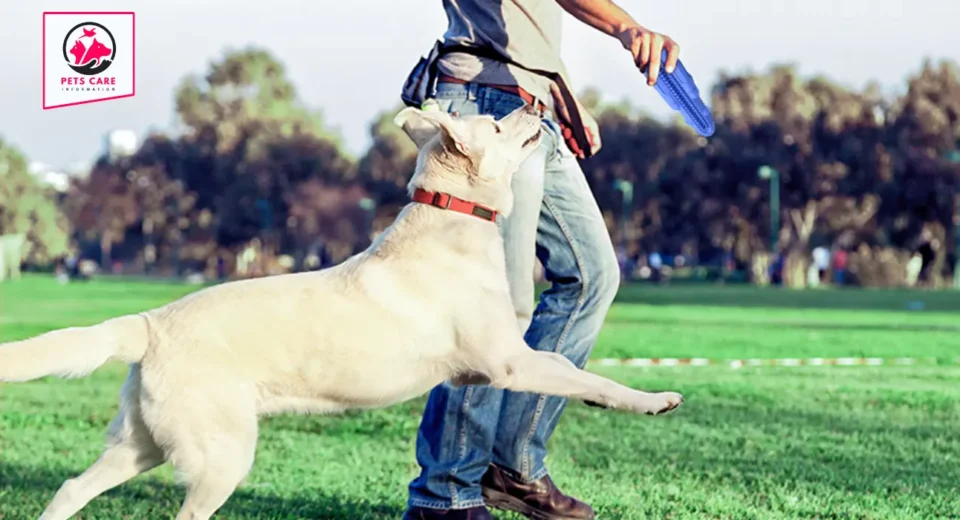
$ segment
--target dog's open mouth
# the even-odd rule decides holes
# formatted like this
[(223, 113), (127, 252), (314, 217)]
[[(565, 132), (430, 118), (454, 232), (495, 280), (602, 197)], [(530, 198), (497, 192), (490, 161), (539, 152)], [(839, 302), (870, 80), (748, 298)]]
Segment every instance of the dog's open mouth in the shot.
[(525, 148), (530, 145), (537, 141), (540, 137), (543, 130), (538, 128), (537, 132), (529, 138), (523, 142), (522, 147), (523, 148)]

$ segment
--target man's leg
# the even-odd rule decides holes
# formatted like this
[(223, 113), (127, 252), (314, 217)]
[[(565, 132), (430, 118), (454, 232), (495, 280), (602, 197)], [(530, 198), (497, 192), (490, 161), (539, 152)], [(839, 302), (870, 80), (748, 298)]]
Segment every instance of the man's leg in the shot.
[[(489, 386), (466, 386), (457, 388), (445, 382), (430, 393), (418, 435), (416, 453), (422, 474), (409, 485), (409, 504), (414, 507), (433, 509), (464, 509), (484, 505), (479, 481), (490, 465), (503, 391)], [(545, 164), (551, 149), (543, 145), (523, 163), (513, 179), (515, 206), (509, 217), (500, 223), (506, 246), (512, 295), (517, 302), (524, 302), (516, 310), (520, 326), (525, 328), (531, 318), (534, 297), (533, 274), (536, 257), (536, 237), (541, 205)], [(469, 86), (445, 86), (439, 89), (437, 98), (441, 109), (466, 115), (483, 112), (502, 117), (524, 102), (518, 97)]]
[[(576, 159), (557, 136), (557, 128), (553, 126), (556, 151), (547, 161), (544, 185), (544, 195), (537, 240), (537, 254), (544, 266), (546, 276), (552, 285), (542, 296), (525, 337), (526, 342), (536, 350), (558, 352), (582, 368), (586, 363), (619, 286), (620, 274), (616, 255), (601, 213)], [(494, 463), (519, 482), (533, 482), (548, 476), (544, 462), (547, 441), (554, 430), (566, 405), (566, 399), (521, 393), (505, 392), (494, 448)]]

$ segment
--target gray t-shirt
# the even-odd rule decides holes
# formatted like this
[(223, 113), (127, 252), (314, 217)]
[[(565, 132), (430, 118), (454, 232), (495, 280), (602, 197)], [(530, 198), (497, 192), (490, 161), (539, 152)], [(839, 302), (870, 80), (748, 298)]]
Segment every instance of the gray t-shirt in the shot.
[[(562, 74), (566, 80), (566, 71), (560, 58), (562, 11), (556, 0), (443, 0), (444, 9), (448, 18), (448, 28), (443, 37), (444, 43), (489, 47), (523, 66)], [(461, 53), (453, 53), (440, 58), (437, 70), (460, 80), (499, 85), (519, 86), (552, 108), (553, 100), (550, 94), (551, 80), (517, 67)]]

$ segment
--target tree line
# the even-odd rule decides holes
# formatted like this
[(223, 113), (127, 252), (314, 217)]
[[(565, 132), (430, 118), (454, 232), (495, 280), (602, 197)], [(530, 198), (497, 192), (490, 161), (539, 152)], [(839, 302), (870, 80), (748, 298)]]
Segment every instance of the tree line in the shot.
[[(775, 254), (780, 256), (786, 285), (801, 285), (814, 246), (847, 250), (852, 278), (860, 285), (902, 284), (906, 265), (921, 245), (931, 252), (927, 272), (931, 285), (941, 284), (952, 275), (960, 224), (960, 68), (955, 62), (926, 62), (908, 79), (901, 95), (884, 95), (876, 84), (856, 91), (821, 77), (804, 78), (790, 66), (774, 66), (760, 73), (720, 76), (710, 94), (718, 131), (709, 140), (697, 136), (679, 120), (661, 122), (625, 103), (609, 103), (591, 89), (581, 97), (600, 123), (604, 151), (582, 164), (615, 240), (627, 257), (656, 253), (682, 256), (692, 265), (719, 265), (726, 259), (761, 283)], [(265, 49), (252, 48), (226, 54), (204, 73), (185, 78), (173, 94), (180, 124), (174, 133), (150, 135), (131, 157), (100, 157), (86, 178), (73, 181), (66, 193), (57, 196), (31, 178), (22, 154), (0, 141), (0, 234), (27, 233), (26, 262), (42, 266), (76, 250), (108, 267), (117, 261), (133, 272), (178, 273), (236, 264), (236, 254), (254, 243), (263, 256), (289, 258), (287, 269), (304, 269), (334, 263), (367, 246), (374, 235), (388, 225), (407, 201), (405, 186), (414, 167), (416, 151), (409, 139), (390, 121), (400, 106), (384, 111), (370, 126), (372, 145), (360, 158), (350, 157), (319, 114), (300, 102), (282, 64)], [(771, 228), (771, 181), (757, 174), (765, 166), (779, 173), (781, 200), (778, 229)]]

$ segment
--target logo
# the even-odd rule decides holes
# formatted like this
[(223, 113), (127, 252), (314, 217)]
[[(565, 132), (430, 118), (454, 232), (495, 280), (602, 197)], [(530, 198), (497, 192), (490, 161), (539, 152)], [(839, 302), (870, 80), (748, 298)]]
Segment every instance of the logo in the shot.
[[(86, 22), (74, 26), (66, 35), (63, 41), (63, 56), (69, 67), (77, 73), (90, 76), (99, 74), (109, 68), (116, 56), (116, 42), (112, 34), (104, 25), (94, 22)], [(97, 30), (101, 31), (98, 39)], [(104, 38), (106, 43), (99, 41)]]
[(135, 95), (135, 14), (131, 12), (44, 12), (43, 17), (43, 109), (50, 109), (131, 97)]

